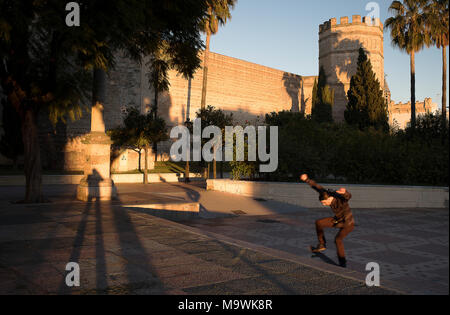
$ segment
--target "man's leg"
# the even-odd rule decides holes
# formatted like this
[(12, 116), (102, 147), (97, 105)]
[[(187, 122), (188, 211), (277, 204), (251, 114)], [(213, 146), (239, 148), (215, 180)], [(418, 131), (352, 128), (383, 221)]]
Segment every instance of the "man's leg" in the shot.
[(339, 263), (341, 266), (346, 267), (346, 259), (344, 247), (343, 243), (343, 239), (351, 232), (352, 232), (354, 228), (354, 224), (350, 225), (340, 229), (340, 230), (336, 236), (335, 241)]
[(321, 219), (316, 221), (316, 228), (317, 236), (319, 241), (319, 245), (327, 246), (326, 245), (326, 241), (324, 233), (324, 228), (332, 228), (334, 224), (334, 219), (330, 217), (328, 218)]

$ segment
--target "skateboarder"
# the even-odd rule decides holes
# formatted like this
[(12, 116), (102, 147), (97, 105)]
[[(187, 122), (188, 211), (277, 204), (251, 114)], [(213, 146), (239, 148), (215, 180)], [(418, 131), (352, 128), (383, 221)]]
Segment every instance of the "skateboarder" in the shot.
[(324, 234), (324, 228), (339, 228), (339, 231), (335, 238), (335, 242), (337, 249), (337, 253), (340, 266), (346, 268), (346, 258), (343, 244), (343, 240), (354, 228), (354, 219), (350, 208), (348, 202), (351, 198), (351, 194), (344, 188), (342, 188), (337, 191), (328, 190), (319, 185), (314, 181), (309, 178), (307, 174), (304, 174), (299, 178), (303, 181), (307, 183), (315, 190), (319, 193), (319, 199), (323, 206), (330, 206), (336, 216), (322, 219), (316, 221), (316, 230), (319, 241), (319, 245), (315, 248), (311, 247), (311, 249), (315, 254), (326, 250), (326, 242)]

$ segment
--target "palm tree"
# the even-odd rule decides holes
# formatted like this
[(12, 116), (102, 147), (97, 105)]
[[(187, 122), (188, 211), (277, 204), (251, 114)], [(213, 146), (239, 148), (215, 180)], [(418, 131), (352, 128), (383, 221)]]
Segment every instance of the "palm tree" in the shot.
[[(154, 102), (151, 108), (151, 113), (153, 114), (154, 118), (158, 117), (158, 101), (159, 93), (161, 93), (169, 90), (170, 84), (168, 76), (168, 71), (174, 67), (167, 51), (168, 45), (165, 41), (161, 41), (160, 44), (161, 47), (151, 54), (149, 60), (146, 65), (149, 69), (147, 76), (150, 84), (154, 90)], [(154, 158), (155, 164), (157, 161), (157, 157), (158, 143), (154, 141), (153, 146)]]
[(430, 45), (430, 41), (426, 31), (425, 30), (426, 26), (425, 19), (424, 10), (429, 0), (403, 0), (402, 2), (398, 1), (393, 1), (388, 10), (395, 15), (386, 20), (385, 27), (390, 30), (393, 45), (407, 52), (410, 56), (411, 84), (411, 126), (414, 130), (416, 122), (416, 114), (415, 107), (416, 103), (415, 90), (415, 53), (420, 51), (426, 45)]
[(446, 48), (449, 44), (449, 0), (432, 0), (430, 4), (426, 7), (425, 12), (428, 32), (434, 45), (438, 48), (442, 48), (443, 75), (442, 80), (442, 118), (445, 124), (447, 113), (447, 99), (446, 95), (447, 91), (447, 57)]
[(230, 8), (233, 9), (238, 0), (207, 0), (208, 8), (207, 15), (203, 21), (201, 27), (203, 32), (206, 33), (206, 46), (204, 58), (203, 77), (202, 95), (201, 104), (201, 109), (205, 109), (206, 105), (207, 79), (208, 73), (208, 63), (210, 47), (210, 43), (211, 35), (217, 34), (220, 25), (225, 25), (227, 21), (231, 18)]

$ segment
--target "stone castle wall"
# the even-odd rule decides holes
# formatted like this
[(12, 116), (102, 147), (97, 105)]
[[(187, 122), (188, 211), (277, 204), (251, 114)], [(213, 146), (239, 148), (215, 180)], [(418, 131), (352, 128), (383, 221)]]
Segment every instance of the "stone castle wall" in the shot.
[[(223, 110), (228, 113), (232, 113), (236, 124), (263, 122), (265, 114), (285, 110), (300, 111), (306, 114), (311, 114), (312, 93), (315, 77), (305, 77), (214, 53), (210, 53), (209, 60), (208, 85), (206, 104)], [(104, 117), (107, 130), (119, 126), (122, 122), (122, 111), (125, 107), (132, 106), (139, 107), (143, 113), (150, 108), (154, 101), (154, 92), (149, 86), (145, 61), (140, 65), (124, 57), (119, 57), (116, 68), (109, 73)], [(158, 114), (164, 118), (170, 127), (183, 124), (187, 118), (195, 119), (196, 113), (200, 108), (203, 76), (203, 71), (201, 67), (192, 80), (187, 80), (175, 71), (169, 71), (170, 90), (160, 94), (158, 100)], [(67, 126), (68, 139), (65, 149), (64, 170), (82, 170), (84, 161), (84, 146), (81, 142), (81, 137), (89, 131), (90, 125), (90, 114), (87, 110), (82, 119), (75, 122), (69, 122)], [(139, 154), (133, 151), (129, 150), (122, 152), (116, 152), (113, 156), (112, 171), (125, 171), (137, 169), (139, 162)], [(158, 160), (167, 160), (170, 147), (170, 142), (158, 146)], [(150, 151), (149, 159), (153, 165), (154, 155)], [(145, 158), (142, 153), (141, 163)]]
[[(388, 112), (389, 122), (390, 126), (397, 127), (400, 129), (405, 129), (411, 121), (411, 102), (403, 103), (396, 103), (392, 101), (391, 102), (388, 107)], [(436, 113), (439, 109), (437, 104), (432, 102), (432, 98), (427, 98), (422, 102), (416, 102), (416, 117), (429, 113)]]
[[(210, 105), (233, 114), (236, 122), (241, 124), (246, 121), (253, 122), (258, 119), (262, 120), (267, 113), (289, 110), (300, 112), (311, 113), (311, 97), (315, 77), (304, 77), (215, 53), (210, 53), (206, 105)], [(158, 113), (172, 126), (184, 123), (189, 117), (192, 121), (196, 116), (196, 112), (200, 109), (203, 77), (203, 71), (201, 67), (197, 72), (192, 80), (187, 80), (173, 71), (169, 71), (170, 90), (159, 97)], [(143, 89), (143, 102), (147, 105), (153, 103), (154, 91), (144, 84)], [(142, 76), (146, 72), (143, 67)]]
[(340, 24), (335, 17), (319, 26), (319, 67), (323, 66), (326, 74), (328, 83), (335, 92), (335, 103), (333, 109), (333, 116), (335, 120), (339, 121), (344, 119), (344, 112), (348, 102), (347, 93), (350, 87), (351, 77), (356, 73), (359, 48), (362, 47), (366, 50), (371, 61), (376, 76), (380, 82), (382, 88), (384, 88), (384, 59), (383, 36), (383, 26), (379, 19), (371, 20), (365, 16), (362, 20), (360, 15), (353, 15), (351, 23), (348, 17), (340, 17)]

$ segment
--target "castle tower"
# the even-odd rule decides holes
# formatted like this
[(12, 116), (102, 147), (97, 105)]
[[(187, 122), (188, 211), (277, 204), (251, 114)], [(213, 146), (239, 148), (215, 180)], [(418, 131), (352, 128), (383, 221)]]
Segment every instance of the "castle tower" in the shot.
[(384, 69), (383, 26), (379, 19), (371, 19), (365, 16), (362, 20), (360, 15), (354, 15), (350, 23), (348, 17), (341, 17), (339, 24), (335, 17), (320, 25), (319, 30), (319, 67), (323, 67), (327, 76), (327, 82), (335, 92), (335, 103), (333, 109), (333, 116), (336, 121), (342, 121), (344, 118), (344, 112), (348, 102), (347, 95), (350, 85), (351, 78), (356, 72), (359, 48), (363, 47), (367, 52), (382, 89), (384, 90)]

